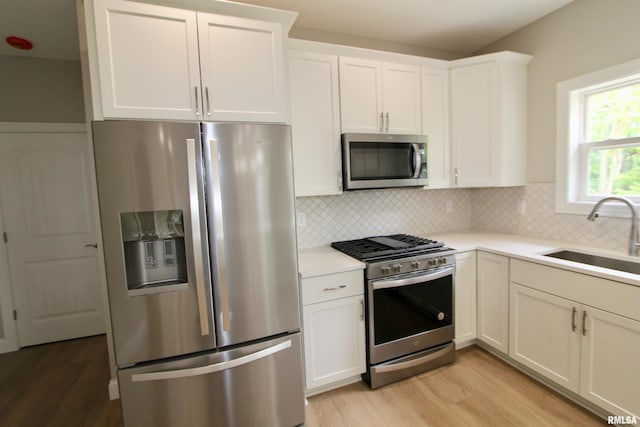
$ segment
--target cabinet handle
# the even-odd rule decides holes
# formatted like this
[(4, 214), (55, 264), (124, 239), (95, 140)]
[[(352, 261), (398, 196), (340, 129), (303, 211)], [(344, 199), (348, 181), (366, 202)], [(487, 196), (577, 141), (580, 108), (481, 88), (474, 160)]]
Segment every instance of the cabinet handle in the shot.
[(338, 180), (337, 178), (338, 184), (338, 190), (341, 191), (343, 190), (343, 181), (342, 172), (340, 169), (338, 172)]
[(208, 87), (205, 87), (206, 104), (207, 112), (207, 116), (211, 116), (210, 106), (209, 95)]
[(361, 299), (360, 304), (360, 320), (363, 321), (364, 321), (364, 301), (365, 300)]
[(346, 285), (340, 285), (336, 287), (325, 288), (322, 290), (327, 291), (337, 291), (337, 290), (346, 288)]
[(454, 170), (454, 185), (458, 186), (458, 170), (456, 167)]
[(584, 312), (583, 310), (582, 323), (582, 335), (585, 336), (586, 336), (587, 332), (586, 324), (587, 314), (586, 309)]
[(389, 130), (389, 113), (387, 112), (385, 116), (386, 121), (385, 130), (387, 133)]
[(198, 99), (198, 86), (194, 87), (195, 101), (195, 110), (196, 116), (198, 116), (200, 115)]
[(383, 131), (384, 129), (384, 114), (382, 111), (380, 114), (380, 131)]
[(577, 328), (576, 318), (577, 312), (577, 310), (574, 306), (572, 309), (572, 331), (575, 332)]

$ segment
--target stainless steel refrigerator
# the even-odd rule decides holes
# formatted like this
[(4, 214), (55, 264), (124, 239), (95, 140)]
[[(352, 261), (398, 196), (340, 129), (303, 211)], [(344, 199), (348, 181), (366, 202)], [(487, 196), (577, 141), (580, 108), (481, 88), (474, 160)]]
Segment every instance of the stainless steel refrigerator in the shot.
[(226, 123), (183, 123), (116, 121), (93, 122), (93, 136), (109, 300), (123, 416), (126, 426), (291, 426), (304, 423), (304, 405), (290, 128), (286, 125)]

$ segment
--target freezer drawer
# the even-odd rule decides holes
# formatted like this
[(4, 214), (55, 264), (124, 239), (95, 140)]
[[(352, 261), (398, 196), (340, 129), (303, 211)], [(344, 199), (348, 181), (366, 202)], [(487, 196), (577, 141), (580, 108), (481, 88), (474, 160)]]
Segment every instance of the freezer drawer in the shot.
[(211, 353), (164, 363), (120, 370), (118, 374), (124, 422), (126, 427), (199, 426), (233, 427), (268, 426), (295, 426), (304, 423), (305, 418), (300, 338), (300, 332), (286, 336), (218, 353)]

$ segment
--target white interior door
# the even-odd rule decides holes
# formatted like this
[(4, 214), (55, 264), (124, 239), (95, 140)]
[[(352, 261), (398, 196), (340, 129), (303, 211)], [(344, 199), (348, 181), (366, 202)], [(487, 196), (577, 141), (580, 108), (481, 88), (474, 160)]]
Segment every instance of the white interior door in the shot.
[(84, 126), (79, 126), (80, 132), (61, 129), (55, 132), (0, 132), (0, 190), (6, 234), (11, 284), (17, 316), (19, 344), (25, 346), (103, 333), (105, 329), (104, 313), (99, 284), (98, 251), (92, 192), (95, 188)]

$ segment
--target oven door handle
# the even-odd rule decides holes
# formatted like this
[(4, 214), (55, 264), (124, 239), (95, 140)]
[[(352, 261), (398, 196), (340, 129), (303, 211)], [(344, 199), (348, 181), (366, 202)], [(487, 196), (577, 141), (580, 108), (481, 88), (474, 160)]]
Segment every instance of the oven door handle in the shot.
[(389, 288), (400, 287), (438, 279), (453, 274), (454, 270), (454, 267), (449, 267), (437, 268), (434, 272), (403, 279), (387, 280), (376, 281), (372, 282), (373, 290)]

